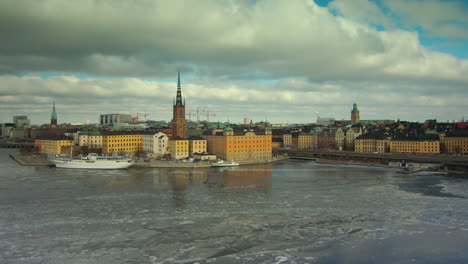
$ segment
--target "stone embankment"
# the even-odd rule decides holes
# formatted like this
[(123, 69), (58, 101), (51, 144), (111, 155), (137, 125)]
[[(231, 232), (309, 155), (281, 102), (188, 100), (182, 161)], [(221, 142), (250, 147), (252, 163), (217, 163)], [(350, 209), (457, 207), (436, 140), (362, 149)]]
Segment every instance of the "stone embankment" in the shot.
[(14, 154), (10, 154), (10, 157), (16, 161), (18, 163), (23, 166), (51, 166), (54, 164), (48, 160), (46, 156), (37, 154), (26, 154), (16, 153)]
[(445, 169), (449, 171), (468, 172), (468, 156), (458, 156), (439, 154), (411, 154), (389, 153), (366, 153), (344, 152), (324, 152), (295, 150), (280, 150), (280, 153), (288, 154), (293, 159), (311, 159), (321, 163), (327, 163), (351, 165), (358, 165), (371, 166), (388, 167), (390, 163), (416, 163), (439, 164)]

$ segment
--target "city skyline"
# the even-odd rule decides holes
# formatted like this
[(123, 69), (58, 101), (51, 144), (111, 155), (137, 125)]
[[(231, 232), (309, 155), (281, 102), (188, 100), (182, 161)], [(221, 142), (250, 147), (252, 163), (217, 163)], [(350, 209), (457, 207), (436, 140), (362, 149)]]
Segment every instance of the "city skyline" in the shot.
[(194, 113), (197, 107), (215, 114), (209, 121), (230, 121), (238, 124), (246, 117), (257, 121), (313, 123), (318, 116), (349, 120), (353, 103), (358, 103), (362, 120), (383, 119), (422, 121), (426, 119), (461, 120), (468, 112), (465, 101), (468, 96), (468, 20), (466, 16), (468, 5), (463, 1), (380, 0), (376, 1), (313, 0), (281, 1), (232, 1), (223, 3), (215, 1), (143, 1), (131, 4), (125, 1), (91, 1), (69, 2), (47, 0), (40, 2), (1, 1), (0, 6), (0, 33), (3, 39), (0, 48), (0, 122), (11, 122), (14, 115), (27, 115), (33, 124), (49, 123), (54, 99), (59, 123), (96, 123), (100, 114), (148, 112), (151, 120), (171, 120), (173, 99), (177, 86), (177, 69), (181, 69), (181, 79), (187, 106), (186, 113)]

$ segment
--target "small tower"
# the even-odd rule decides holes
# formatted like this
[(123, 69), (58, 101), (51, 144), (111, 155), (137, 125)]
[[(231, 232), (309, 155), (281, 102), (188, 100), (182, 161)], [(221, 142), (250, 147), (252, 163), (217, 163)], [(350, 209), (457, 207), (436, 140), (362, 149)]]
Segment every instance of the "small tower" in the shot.
[(353, 108), (351, 112), (351, 124), (356, 124), (360, 123), (360, 114), (356, 103), (354, 103), (353, 106)]
[(53, 102), (53, 107), (51, 116), (51, 120), (50, 125), (54, 127), (57, 126), (57, 116), (55, 106), (55, 99)]
[(180, 69), (178, 72), (178, 78), (177, 91), (176, 98), (173, 105), (173, 117), (172, 122), (173, 134), (174, 139), (175, 137), (186, 138), (186, 129), (185, 108), (185, 100), (183, 100), (181, 91), (180, 74)]

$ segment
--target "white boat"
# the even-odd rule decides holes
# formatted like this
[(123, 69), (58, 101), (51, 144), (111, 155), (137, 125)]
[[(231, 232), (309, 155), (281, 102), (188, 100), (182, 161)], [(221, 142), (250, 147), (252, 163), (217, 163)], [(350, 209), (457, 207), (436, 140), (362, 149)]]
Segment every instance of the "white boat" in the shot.
[(226, 161), (221, 160), (217, 161), (211, 164), (212, 167), (224, 167), (235, 166), (239, 166), (239, 163), (234, 161)]
[(125, 169), (133, 165), (133, 160), (126, 158), (117, 158), (99, 157), (96, 153), (92, 153), (87, 156), (83, 158), (79, 159), (63, 159), (59, 158), (52, 160), (57, 168), (82, 169)]

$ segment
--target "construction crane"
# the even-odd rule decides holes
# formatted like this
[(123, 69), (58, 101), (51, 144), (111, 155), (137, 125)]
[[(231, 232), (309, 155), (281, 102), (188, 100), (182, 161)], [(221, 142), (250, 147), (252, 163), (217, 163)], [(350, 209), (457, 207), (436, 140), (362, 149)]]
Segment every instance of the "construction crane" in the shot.
[(214, 117), (217, 115), (213, 113), (214, 114), (210, 114), (210, 113), (211, 112), (207, 111), (206, 110), (207, 122), (209, 122), (209, 118), (210, 116)]
[(137, 118), (138, 118), (140, 114), (144, 116), (146, 122), (147, 119), (147, 116), (150, 114), (146, 112), (137, 112)]

